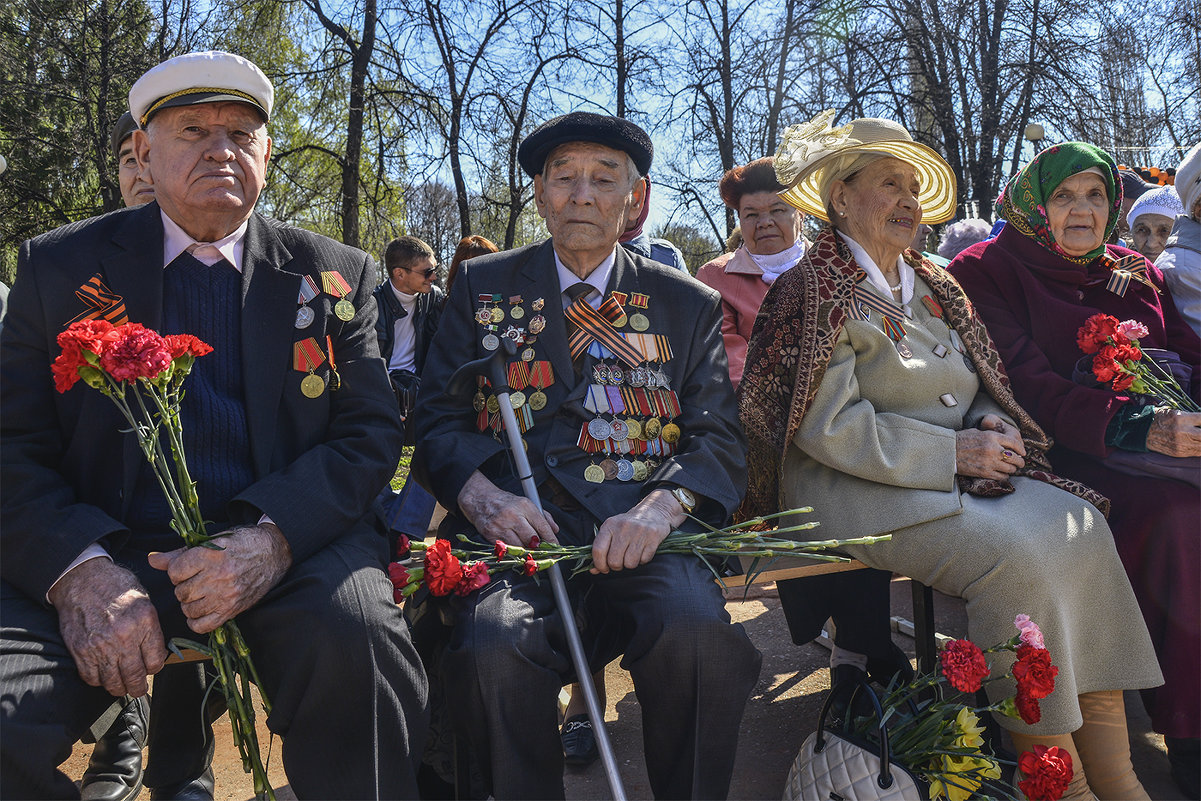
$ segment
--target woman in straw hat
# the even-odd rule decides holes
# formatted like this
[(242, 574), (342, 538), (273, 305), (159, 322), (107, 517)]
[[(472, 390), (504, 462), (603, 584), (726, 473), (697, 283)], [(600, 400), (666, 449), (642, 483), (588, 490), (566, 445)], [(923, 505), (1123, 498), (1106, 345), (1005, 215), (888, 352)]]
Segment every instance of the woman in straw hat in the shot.
[(1097, 312), (1140, 323), (1147, 330), (1139, 338), (1140, 347), (1164, 349), (1180, 357), (1174, 371), (1191, 397), (1201, 401), (1201, 342), (1179, 313), (1157, 268), (1129, 249), (1106, 244), (1122, 204), (1121, 183), (1112, 157), (1088, 143), (1068, 142), (1043, 150), (1009, 182), (996, 207), (1008, 223), (995, 240), (965, 250), (949, 267), (979, 311), (1005, 361), (1016, 397), (1056, 442), (1050, 458), (1059, 472), (1090, 485), (1113, 501), (1109, 522), (1156, 649), (1166, 683), (1143, 697), (1155, 731), (1165, 735), (1172, 775), (1186, 798), (1198, 798), (1201, 721), (1201, 551), (1198, 538), (1201, 503), (1196, 456), (1201, 455), (1201, 414), (1176, 412), (1110, 386), (1096, 385), (1088, 368), (1076, 375), (1083, 356), (1076, 333)]
[[(1054, 692), (1041, 701), (1041, 721), (1000, 719), (1022, 752), (1038, 744), (1061, 746), (1073, 754), (1076, 773), (1066, 798), (1147, 798), (1132, 769), (1124, 717), (1111, 713), (1109, 701), (1126, 689), (1153, 687), (1162, 681), (1149, 637), (1104, 519), (1107, 501), (1083, 485), (1054, 476), (1045, 456), (1051, 441), (1012, 397), (997, 350), (958, 285), (947, 273), (908, 248), (917, 225), (948, 220), (955, 210), (955, 178), (944, 160), (895, 123), (865, 118), (834, 129), (830, 110), (809, 123), (788, 128), (775, 161), (787, 202), (829, 223), (801, 262), (777, 280), (766, 297), (749, 352), (740, 393), (743, 423), (751, 444), (747, 515), (811, 505), (825, 538), (890, 533), (892, 541), (847, 549), (867, 565), (904, 574), (966, 600), (971, 639), (990, 644), (1013, 636), (1015, 615), (1025, 613), (1040, 624), (1059, 671)], [(996, 681), (988, 686), (994, 702), (1014, 691)]]

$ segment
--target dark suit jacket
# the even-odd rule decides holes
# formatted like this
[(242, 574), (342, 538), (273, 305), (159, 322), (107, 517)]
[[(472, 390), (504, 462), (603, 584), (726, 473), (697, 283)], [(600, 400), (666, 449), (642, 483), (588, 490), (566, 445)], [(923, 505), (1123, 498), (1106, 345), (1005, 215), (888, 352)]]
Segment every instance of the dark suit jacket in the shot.
[[(375, 338), (375, 265), (364, 252), (254, 214), (245, 236), (242, 278), (242, 365), (251, 454), (256, 478), (230, 505), (228, 523), (254, 522), (267, 513), (290, 542), (294, 562), (300, 562), (337, 537), (379, 525), (370, 511), (373, 499), (395, 471), (402, 446), (397, 409)], [(39, 601), (69, 563), (94, 541), (116, 552), (130, 537), (123, 520), (142, 456), (133, 437), (118, 433), (126, 425), (110, 400), (81, 382), (63, 395), (55, 392), (49, 366), (59, 351), (54, 338), (84, 308), (74, 291), (96, 274), (125, 302), (130, 320), (157, 329), (161, 324), (163, 281), (163, 227), (157, 202), (62, 227), (22, 244), (11, 307), (0, 341), (0, 576)], [(324, 351), (330, 335), (343, 388), (310, 400), (299, 391), (303, 374), (292, 368), (293, 342), (314, 336)], [(323, 294), (310, 303), (317, 318), (307, 329), (293, 327), (302, 275), (338, 270), (350, 285), (356, 316), (344, 323), (333, 314), (331, 297)], [(317, 372), (328, 379), (328, 360)]]
[(556, 380), (546, 391), (548, 402), (524, 436), (535, 482), (540, 486), (551, 475), (599, 522), (629, 510), (640, 498), (660, 485), (685, 487), (707, 501), (698, 512), (712, 522), (723, 524), (740, 502), (745, 490), (745, 444), (729, 379), (721, 330), (720, 296), (683, 272), (618, 249), (608, 289), (651, 296), (646, 315), (652, 323), (648, 332), (667, 335), (675, 357), (664, 366), (680, 401), (681, 413), (675, 420), (683, 432), (674, 456), (664, 461), (645, 481), (590, 483), (583, 478), (585, 468), (596, 460), (577, 447), (581, 426), (595, 416), (583, 408), (590, 369), (577, 381), (569, 354), (552, 244), (550, 240), (514, 251), (486, 255), (463, 264), (446, 303), (441, 324), (430, 351), (415, 417), (418, 443), (413, 465), (419, 479), (452, 514), (451, 524), (471, 528), (454, 517), (459, 490), (476, 469), (503, 489), (521, 496), (521, 486), (505, 447), (488, 433), (479, 433), (470, 400), (446, 395), (447, 381), (458, 366), (488, 354), (481, 343), (484, 332), (474, 318), (479, 294), (521, 295), (527, 304), (542, 297), (547, 328), (536, 340), (536, 358), (550, 360)]

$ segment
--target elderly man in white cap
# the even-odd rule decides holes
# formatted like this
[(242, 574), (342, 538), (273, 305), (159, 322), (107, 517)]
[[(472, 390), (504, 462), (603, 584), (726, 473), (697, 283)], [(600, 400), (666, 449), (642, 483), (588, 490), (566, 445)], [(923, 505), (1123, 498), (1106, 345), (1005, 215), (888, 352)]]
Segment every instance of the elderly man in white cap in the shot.
[[(273, 706), (267, 725), (283, 739), (283, 764), (293, 790), (301, 798), (415, 798), (415, 770), (425, 726), (426, 682), (384, 570), (388, 548), (373, 500), (396, 468), (403, 438), (396, 407), (374, 336), (376, 267), (365, 253), (254, 214), (272, 144), (265, 127), (273, 105), (273, 86), (253, 63), (232, 54), (213, 52), (174, 57), (144, 74), (130, 92), (136, 159), (154, 175), (155, 202), (53, 230), (21, 246), (12, 313), (0, 339), (0, 533), (4, 620), (0, 624), (0, 677), (6, 698), (0, 713), (0, 797), (68, 798), (78, 790), (56, 767), (115, 695), (140, 696), (167, 658), (166, 639), (208, 632), (236, 615)], [(48, 376), (57, 334), (74, 319), (136, 321), (165, 333), (192, 333), (215, 347), (193, 369), (181, 410), (189, 464), (211, 532), (228, 531), (220, 549), (180, 549), (164, 500), (109, 400), (83, 386), (56, 395)], [(201, 711), (194, 718), (157, 724), (196, 727)], [(317, 349), (322, 359), (298, 359)]]

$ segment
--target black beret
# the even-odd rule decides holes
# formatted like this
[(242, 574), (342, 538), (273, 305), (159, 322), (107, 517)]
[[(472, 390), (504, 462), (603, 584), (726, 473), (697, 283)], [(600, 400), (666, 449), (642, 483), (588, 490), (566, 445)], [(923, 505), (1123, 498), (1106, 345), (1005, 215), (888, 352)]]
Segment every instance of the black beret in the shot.
[(122, 144), (138, 127), (131, 113), (126, 110), (112, 127), (110, 131), (110, 143), (114, 159), (120, 161), (120, 148)]
[(648, 174), (653, 158), (653, 146), (649, 136), (642, 128), (624, 118), (581, 111), (576, 111), (549, 120), (534, 130), (519, 146), (518, 159), (524, 171), (531, 177), (541, 174), (546, 158), (555, 147), (570, 142), (592, 142), (625, 152), (630, 156), (641, 175)]

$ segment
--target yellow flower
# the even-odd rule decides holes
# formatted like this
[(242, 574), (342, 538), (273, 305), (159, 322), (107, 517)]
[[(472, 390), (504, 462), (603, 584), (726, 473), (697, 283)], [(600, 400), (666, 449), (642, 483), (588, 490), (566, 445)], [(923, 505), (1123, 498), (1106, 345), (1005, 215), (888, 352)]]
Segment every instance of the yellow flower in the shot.
[(981, 724), (978, 717), (970, 708), (964, 707), (958, 714), (955, 721), (955, 730), (957, 735), (953, 744), (953, 748), (969, 748), (978, 749), (984, 744), (983, 734), (985, 730)]
[(985, 778), (996, 779), (1000, 777), (1000, 767), (996, 761), (986, 757), (954, 756), (940, 756), (941, 770), (937, 773), (931, 774), (929, 796), (931, 800), (945, 797), (951, 801), (967, 801), (980, 786)]

